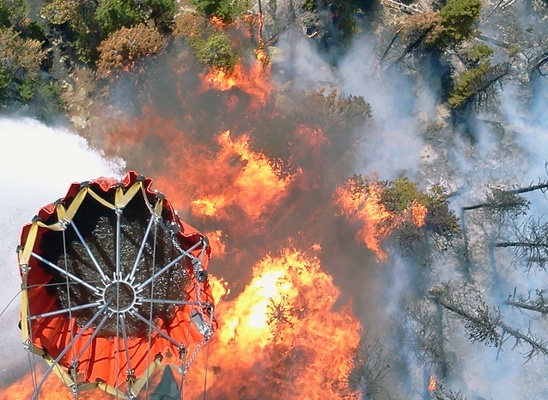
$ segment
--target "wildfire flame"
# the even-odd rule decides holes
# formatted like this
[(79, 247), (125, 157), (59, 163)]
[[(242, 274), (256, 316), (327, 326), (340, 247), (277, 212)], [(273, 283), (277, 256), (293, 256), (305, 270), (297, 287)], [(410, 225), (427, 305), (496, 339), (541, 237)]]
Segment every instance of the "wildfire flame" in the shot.
[(227, 25), (220, 17), (216, 16), (212, 16), (210, 17), (210, 21), (217, 29), (221, 29), (226, 27)]
[(362, 187), (355, 181), (351, 179), (336, 189), (335, 202), (341, 209), (343, 215), (357, 220), (363, 225), (356, 234), (360, 241), (363, 241), (367, 248), (374, 252), (378, 261), (387, 262), (387, 254), (381, 245), (382, 241), (388, 238), (395, 229), (402, 226), (409, 221), (418, 228), (424, 227), (428, 208), (414, 200), (407, 209), (398, 213), (389, 211), (382, 202), (382, 195), (385, 188), (383, 184), (376, 181), (369, 182)]
[[(217, 140), (221, 148), (212, 164), (217, 166), (218, 173), (215, 179), (230, 185), (216, 185), (215, 190), (205, 189), (204, 195), (192, 201), (193, 213), (200, 215), (215, 216), (228, 206), (238, 204), (248, 217), (255, 219), (265, 212), (265, 207), (269, 204), (274, 203), (283, 198), (289, 184), (293, 179), (293, 175), (281, 178), (279, 171), (263, 154), (253, 152), (249, 147), (249, 137), (245, 134), (232, 141), (229, 130), (218, 136)], [(226, 165), (232, 165), (233, 168), (226, 169)], [(226, 214), (219, 216), (229, 218)], [(220, 179), (224, 175), (225, 179)]]
[(431, 375), (429, 379), (428, 389), (430, 392), (434, 392), (435, 391), (437, 386), (436, 377), (433, 375)]
[[(347, 385), (354, 352), (359, 345), (361, 325), (352, 312), (352, 305), (336, 306), (340, 293), (331, 276), (322, 270), (319, 258), (293, 248), (284, 248), (274, 254), (253, 248), (253, 263), (239, 265), (236, 260), (251, 247), (245, 243), (230, 247), (225, 242), (225, 230), (240, 240), (267, 234), (260, 230), (263, 217), (289, 197), (289, 190), (296, 186), (302, 191), (323, 189), (322, 177), (317, 173), (325, 163), (323, 155), (330, 142), (320, 127), (298, 126), (295, 133), (303, 147), (291, 150), (291, 156), (304, 160), (306, 172), (298, 168), (291, 174), (283, 174), (267, 156), (251, 148), (249, 131), (242, 128), (236, 135), (207, 121), (207, 129), (197, 129), (196, 109), (187, 105), (198, 101), (206, 88), (211, 89), (216, 99), (232, 111), (235, 102), (249, 94), (251, 108), (273, 104), (270, 71), (263, 46), (256, 51), (257, 60), (250, 67), (239, 63), (232, 74), (213, 70), (201, 77), (201, 86), (173, 85), (181, 104), (174, 106), (176, 117), (169, 114), (169, 105), (160, 111), (145, 106), (138, 118), (118, 118), (103, 127), (100, 136), (109, 142), (99, 144), (110, 152), (131, 161), (133, 168), (154, 176), (155, 182), (178, 209), (192, 205), (183, 211), (208, 222), (223, 225), (207, 226), (214, 257), (227, 271), (236, 264), (245, 274), (253, 264), (251, 280), (243, 290), (233, 293), (228, 282), (210, 274), (210, 283), (217, 305), (215, 313), (219, 328), (191, 366), (183, 389), (189, 399), (201, 398), (207, 372), (206, 390), (220, 399), (335, 399), (360, 397)], [(356, 216), (365, 223), (360, 233), (369, 248), (375, 251), (379, 259), (387, 259), (380, 242), (389, 234), (386, 225), (393, 217), (381, 204), (381, 187), (372, 186), (361, 196), (354, 197), (351, 186), (337, 188), (337, 203), (346, 214)], [(0, 391), (0, 398), (30, 399), (32, 387), (31, 375)], [(60, 381), (51, 376), (41, 399), (73, 399), (72, 395)], [(412, 213), (415, 224), (424, 223), (425, 209), (417, 204)], [(325, 244), (312, 241), (301, 246), (319, 254)], [(79, 399), (112, 398), (100, 392), (78, 395)], [(179, 76), (186, 72), (185, 66), (177, 66)], [(284, 210), (277, 210), (282, 217), (293, 216)]]
[(412, 220), (412, 221), (417, 227), (421, 228), (425, 226), (426, 214), (427, 216), (428, 209), (423, 205), (415, 201), (414, 200), (411, 206)]
[[(352, 368), (352, 355), (359, 342), (360, 324), (353, 315), (350, 304), (338, 310), (334, 306), (341, 292), (333, 284), (332, 277), (321, 270), (319, 260), (295, 249), (284, 249), (279, 257), (268, 255), (254, 266), (252, 280), (234, 300), (221, 302), (216, 309), (220, 326), (212, 341), (208, 362), (207, 389), (222, 399), (225, 393), (228, 399), (238, 393), (238, 398), (339, 399), (345, 396), (356, 399), (358, 395), (349, 388), (346, 379)], [(190, 398), (199, 398), (201, 387), (193, 388), (189, 382)], [(193, 372), (201, 371), (199, 366)], [(220, 375), (214, 371), (224, 371)]]
[(374, 252), (378, 260), (382, 262), (387, 262), (387, 255), (381, 246), (381, 241), (387, 237), (389, 233), (385, 223), (391, 218), (391, 213), (387, 211), (381, 201), (382, 188), (375, 184), (367, 185), (364, 191), (359, 191), (354, 181), (350, 181), (346, 184), (338, 187), (335, 194), (335, 202), (342, 210), (345, 215), (352, 215), (363, 223), (363, 227), (357, 232), (357, 236), (365, 243), (366, 247)]
[[(0, 389), (0, 398), (12, 400), (28, 400), (33, 398), (35, 379), (42, 379), (42, 371), (41, 365), (37, 365), (38, 374), (34, 375), (30, 373), (21, 379), (6, 387)], [(38, 396), (38, 400), (73, 400), (74, 396), (66, 386), (52, 373), (44, 382), (43, 389)], [(98, 390), (79, 393), (78, 399), (85, 400), (112, 400), (112, 396)]]
[(264, 49), (257, 49), (256, 54), (257, 59), (250, 67), (245, 66), (241, 63), (237, 64), (232, 72), (228, 72), (220, 69), (211, 69), (207, 74), (202, 77), (202, 83), (203, 89), (215, 89), (223, 92), (236, 88), (248, 94), (252, 97), (252, 103), (254, 107), (265, 105), (271, 95), (273, 89), (270, 80), (270, 65), (267, 61), (268, 59)]

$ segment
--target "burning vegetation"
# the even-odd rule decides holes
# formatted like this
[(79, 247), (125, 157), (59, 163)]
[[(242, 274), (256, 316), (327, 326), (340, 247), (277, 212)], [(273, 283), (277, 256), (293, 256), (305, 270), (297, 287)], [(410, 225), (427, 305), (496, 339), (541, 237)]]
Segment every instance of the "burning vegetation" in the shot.
[[(529, 361), (546, 357), (546, 288), (529, 272), (543, 274), (548, 259), (544, 218), (529, 214), (528, 194), (546, 191), (546, 183), (515, 188), (521, 178), (514, 165), (528, 158), (513, 142), (523, 128), (496, 108), (497, 89), (513, 70), (496, 59), (510, 59), (533, 111), (543, 92), (536, 83), (546, 75), (546, 52), (542, 25), (532, 22), (527, 34), (507, 15), (514, 3), (491, 5), (484, 11), (477, 0), (451, 0), (443, 3), (383, 1), (381, 10), (367, 10), (377, 17), (365, 20), (353, 1), (277, 2), (242, 8), (243, 2), (191, 0), (194, 9), (172, 10), (173, 1), (143, 2), (123, 1), (133, 11), (126, 20), (105, 18), (116, 11), (118, 2), (103, 1), (100, 10), (55, 0), (44, 2), (43, 13), (53, 32), (63, 31), (74, 54), (67, 61), (65, 81), (72, 88), (85, 73), (79, 62), (104, 72), (87, 91), (63, 93), (69, 118), (91, 142), (109, 157), (122, 157), (130, 168), (152, 177), (182, 215), (208, 235), (214, 253), (210, 267), (219, 329), (195, 360), (183, 385), (186, 398), (249, 399), (426, 399), (497, 398), (498, 383), (480, 379), (511, 341)], [(380, 154), (364, 151), (370, 143), (392, 140), (369, 100), (392, 90), (399, 98), (411, 93), (412, 118), (421, 124), (405, 127), (432, 157), (412, 164), (414, 169), (399, 166), (399, 143), (389, 143), (391, 165), (371, 171), (368, 162)], [(0, 101), (25, 104), (40, 97), (47, 112), (60, 93), (43, 89), (50, 83), (37, 72), (46, 55), (10, 51), (11, 65), (0, 65)], [(359, 62), (343, 70), (343, 56), (353, 58), (347, 44), (360, 23), (383, 38), (371, 64), (360, 53)], [(22, 19), (0, 7), (1, 33), (13, 50), (40, 43)], [(34, 375), (29, 375), (0, 389), (0, 396), (29, 399)], [(528, 49), (521, 52), (502, 40), (508, 32), (534, 36)], [(52, 378), (41, 398), (74, 398), (63, 386)], [(310, 42), (325, 50), (314, 68), (301, 68)], [(423, 94), (431, 86), (423, 76), (435, 76), (436, 105), (422, 113)], [(352, 73), (369, 68), (367, 78), (381, 83), (354, 91)], [(475, 28), (494, 21), (505, 30), (498, 39), (485, 36)], [(493, 151), (482, 152), (483, 132), (493, 130), (497, 139)], [(477, 361), (468, 341), (496, 349)], [(388, 119), (398, 119), (398, 102), (391, 99), (376, 103), (391, 110)], [(544, 132), (544, 116), (528, 114), (522, 118)], [(547, 13), (536, 4), (529, 7), (544, 21)], [(77, 395), (80, 399), (108, 397), (95, 393)], [(401, 84), (401, 74), (413, 80), (413, 85)], [(472, 171), (461, 166), (469, 161), (477, 164)], [(24, 69), (11, 68), (15, 62), (27, 63)], [(84, 92), (85, 106), (74, 100)], [(287, 26), (297, 27), (298, 35), (288, 31)], [(352, 72), (341, 79), (340, 71)]]
[(379, 261), (387, 262), (387, 253), (381, 247), (382, 242), (390, 238), (394, 239), (404, 249), (413, 249), (417, 244), (427, 239), (427, 234), (443, 247), (460, 235), (458, 220), (448, 205), (447, 197), (441, 187), (433, 187), (430, 194), (419, 190), (416, 185), (405, 178), (394, 181), (381, 181), (356, 175), (337, 188), (334, 198), (343, 215), (350, 219), (356, 220), (361, 225), (356, 237), (365, 244), (367, 248), (373, 251)]
[(352, 358), (360, 339), (360, 323), (353, 314), (350, 303), (341, 308), (335, 306), (340, 296), (340, 292), (333, 283), (333, 278), (323, 271), (318, 258), (293, 248), (283, 248), (277, 256), (267, 255), (253, 266), (251, 282), (232, 300), (220, 301), (217, 312), (221, 328), (211, 343), (210, 353), (205, 365), (194, 366), (192, 375), (187, 382), (190, 398), (199, 398), (202, 388), (199, 383), (205, 370), (209, 370), (206, 393), (217, 398), (232, 398), (236, 392), (240, 399), (289, 397), (294, 398), (323, 398), (327, 399), (358, 398), (358, 393), (348, 385), (348, 377), (353, 367)]

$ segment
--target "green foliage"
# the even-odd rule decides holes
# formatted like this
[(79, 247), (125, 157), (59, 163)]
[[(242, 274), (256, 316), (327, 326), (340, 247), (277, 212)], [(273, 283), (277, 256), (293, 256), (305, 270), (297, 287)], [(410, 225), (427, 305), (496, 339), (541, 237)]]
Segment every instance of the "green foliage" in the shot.
[(478, 21), (481, 8), (481, 0), (448, 0), (444, 7), (439, 11), (440, 25), (443, 29), (442, 38), (442, 42), (447, 45), (459, 43), (470, 38), (474, 28), (474, 24)]
[(46, 54), (42, 49), (42, 43), (33, 39), (24, 39), (20, 37), (20, 33), (11, 28), (0, 28), (0, 67), (7, 69), (10, 73), (15, 74), (17, 70), (21, 69), (24, 74), (33, 75), (37, 72), (46, 56)]
[(439, 13), (435, 12), (425, 12), (421, 13), (414, 13), (403, 20), (401, 29), (402, 35), (406, 43), (407, 47), (411, 49), (420, 44), (427, 48), (436, 46), (438, 39), (438, 34), (435, 29), (439, 24)]
[(409, 50), (421, 46), (427, 49), (439, 49), (443, 50), (449, 46), (457, 45), (470, 38), (474, 29), (474, 24), (478, 21), (481, 8), (480, 0), (448, 0), (444, 7), (439, 11), (416, 13), (406, 18), (402, 25), (402, 32), (407, 44)]
[(176, 10), (176, 0), (101, 0), (95, 14), (95, 19), (104, 31), (105, 35), (111, 33), (123, 27), (129, 27), (144, 23), (148, 20), (153, 20), (157, 28), (163, 30), (169, 29), (172, 25)]
[(35, 82), (37, 82), (33, 79), (29, 78), (22, 81), (19, 87), (19, 94), (20, 98), (23, 103), (30, 103), (31, 101), (34, 96)]
[(13, 77), (9, 69), (1, 65), (0, 66), (0, 104), (7, 96), (7, 91), (8, 87), (11, 82)]
[(460, 225), (453, 211), (450, 209), (445, 192), (440, 186), (434, 186), (429, 194), (419, 189), (416, 184), (404, 177), (387, 183), (386, 187), (381, 196), (381, 201), (387, 210), (394, 213), (401, 213), (411, 208), (413, 204), (419, 204), (427, 208), (427, 212), (425, 218), (425, 229), (431, 232), (446, 242), (449, 242), (460, 235)]
[(417, 188), (416, 184), (410, 181), (405, 177), (388, 183), (386, 190), (384, 190), (381, 196), (381, 199), (386, 209), (391, 212), (401, 212), (409, 208), (414, 201), (424, 205), (428, 202), (428, 196)]
[(43, 3), (40, 12), (42, 16), (48, 23), (58, 26), (65, 34), (64, 40), (68, 39), (73, 45), (79, 60), (85, 63), (95, 62), (97, 58), (98, 53), (96, 49), (103, 37), (103, 31), (95, 19), (95, 14), (97, 7), (97, 3), (92, 1), (66, 0), (49, 0)]
[(482, 87), (482, 82), (484, 81), (484, 77), (492, 68), (489, 61), (485, 61), (475, 68), (465, 71), (459, 76), (454, 85), (453, 90), (449, 93), (448, 103), (451, 107), (456, 109), (461, 108), (468, 104), (475, 95), (479, 92), (479, 88)]
[(431, 188), (426, 205), (428, 211), (425, 220), (425, 228), (437, 236), (440, 240), (440, 244), (444, 246), (456, 238), (461, 237), (461, 230), (459, 221), (454, 212), (449, 206), (448, 199), (445, 189), (440, 186), (435, 186)]
[(329, 15), (335, 27), (337, 35), (343, 42), (347, 42), (354, 34), (358, 32), (358, 28), (356, 23), (355, 14), (360, 11), (355, 1), (351, 0), (340, 0), (336, 1), (328, 0), (322, 0), (317, 2), (329, 10), (328, 16)]
[(46, 0), (42, 6), (41, 14), (50, 24), (58, 26), (64, 33), (63, 39), (68, 39), (73, 45), (79, 60), (86, 63), (95, 63), (99, 57), (98, 46), (107, 36), (123, 27), (132, 27), (152, 20), (158, 29), (167, 30), (171, 28), (177, 7), (175, 0), (103, 0), (93, 1), (71, 0)]
[(132, 0), (102, 0), (99, 4), (95, 13), (95, 19), (107, 35), (123, 27), (129, 27), (137, 24), (144, 20), (146, 13), (143, 9), (136, 7)]
[(235, 66), (238, 61), (238, 55), (227, 35), (222, 32), (215, 32), (204, 39), (199, 37), (192, 38), (191, 43), (196, 52), (198, 61), (208, 66), (209, 67), (229, 72), (233, 71)]
[(250, 0), (190, 0), (191, 4), (195, 6), (198, 11), (209, 17), (218, 17), (223, 23), (228, 24), (232, 23), (235, 20), (243, 15), (246, 10), (250, 7)]
[(468, 49), (466, 52), (466, 56), (471, 63), (476, 64), (484, 61), (493, 55), (493, 49), (489, 46), (485, 44), (476, 44)]
[(158, 29), (162, 30), (166, 30), (171, 29), (177, 9), (177, 4), (175, 0), (146, 0), (144, 3), (147, 9), (147, 18), (152, 19)]
[(123, 27), (109, 35), (107, 39), (103, 41), (99, 47), (100, 57), (97, 64), (99, 71), (106, 74), (113, 70), (126, 68), (131, 66), (137, 61), (147, 56), (158, 53), (166, 44), (165, 40), (156, 28), (151, 28), (144, 24), (140, 24), (129, 28)]
[(0, 28), (0, 104), (34, 104), (37, 112), (37, 116), (42, 116), (38, 108), (45, 108), (49, 109), (43, 115), (50, 115), (61, 110), (62, 106), (58, 88), (48, 81), (49, 76), (39, 70), (46, 54), (41, 48), (41, 42), (33, 39), (23, 38), (11, 28)]
[(24, 0), (0, 0), (0, 26), (8, 27), (12, 26), (16, 26), (20, 24), (25, 17), (27, 16), (29, 7), (29, 3)]
[(47, 20), (50, 24), (57, 25), (62, 25), (66, 24), (71, 27), (74, 27), (78, 21), (79, 16), (78, 3), (72, 0), (52, 0), (52, 1), (44, 3), (40, 11), (41, 16)]

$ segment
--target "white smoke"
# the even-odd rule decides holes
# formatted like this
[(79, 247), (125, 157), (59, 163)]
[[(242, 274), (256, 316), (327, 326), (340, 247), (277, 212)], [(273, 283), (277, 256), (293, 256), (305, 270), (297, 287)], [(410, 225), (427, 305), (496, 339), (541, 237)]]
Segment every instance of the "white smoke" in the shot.
[(0, 319), (3, 329), (0, 338), (0, 359), (10, 360), (9, 369), (6, 362), (0, 371), (0, 387), (15, 377), (20, 377), (14, 370), (25, 367), (27, 355), (22, 346), (21, 332), (18, 328), (20, 280), (16, 251), (16, 247), (19, 243), (21, 230), (38, 212), (40, 208), (64, 196), (71, 183), (89, 180), (102, 176), (119, 176), (124, 166), (121, 160), (107, 161), (100, 152), (89, 147), (83, 138), (68, 130), (50, 127), (31, 119), (20, 119), (0, 118), (0, 146), (2, 153), (0, 160), (0, 203), (3, 207), (0, 211), (0, 230), (2, 237), (0, 244), (0, 271), (2, 278), (2, 290), (0, 296), (0, 303), (5, 311)]
[(412, 178), (419, 167), (420, 153), (424, 146), (422, 135), (424, 124), (435, 116), (437, 97), (426, 81), (421, 81), (419, 86), (409, 78), (397, 71), (383, 71), (376, 48), (378, 41), (366, 34), (355, 40), (351, 49), (341, 63), (340, 68), (343, 92), (348, 95), (361, 96), (372, 106), (372, 118), (362, 129), (360, 135), (363, 139), (358, 150), (356, 170), (366, 175), (377, 174), (383, 179), (397, 179), (404, 173)]

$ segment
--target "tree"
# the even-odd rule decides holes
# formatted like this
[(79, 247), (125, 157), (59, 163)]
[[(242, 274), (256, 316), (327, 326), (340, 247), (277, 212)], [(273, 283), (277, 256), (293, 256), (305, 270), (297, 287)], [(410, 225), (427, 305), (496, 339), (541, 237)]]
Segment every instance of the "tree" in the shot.
[(420, 47), (428, 49), (437, 49), (441, 50), (459, 45), (470, 38), (473, 32), (475, 23), (478, 21), (482, 3), (478, 0), (448, 0), (444, 6), (438, 11), (433, 11), (415, 12), (404, 19), (401, 28), (406, 44), (406, 48), (402, 57), (414, 50)]
[(515, 290), (513, 295), (509, 296), (506, 304), (519, 309), (527, 311), (532, 311), (540, 314), (544, 317), (548, 316), (548, 299), (546, 296), (546, 290), (535, 289), (536, 298), (532, 298), (530, 291), (527, 296), (516, 296)]
[(157, 29), (142, 24), (128, 28), (124, 27), (111, 34), (99, 47), (100, 56), (97, 65), (100, 72), (107, 74), (114, 70), (129, 68), (136, 62), (150, 55), (159, 53), (162, 48), (166, 45), (166, 41)]
[(185, 11), (180, 13), (175, 17), (174, 24), (173, 33), (175, 36), (179, 36), (189, 38), (197, 36), (197, 37), (201, 37), (206, 31), (208, 27), (208, 22), (206, 18), (199, 14), (194, 12)]
[(481, 342), (488, 346), (500, 347), (502, 344), (502, 336), (498, 329), (500, 322), (500, 316), (496, 309), (493, 314), (489, 307), (483, 300), (477, 290), (465, 284), (456, 288), (452, 287), (447, 283), (433, 287), (429, 292), (433, 300), (438, 304), (454, 313), (462, 322), (469, 337), (472, 342)]
[(349, 386), (354, 390), (359, 391), (364, 399), (374, 399), (381, 398), (381, 394), (387, 390), (383, 387), (384, 379), (390, 367), (389, 365), (382, 362), (382, 357), (383, 349), (379, 340), (375, 339), (370, 343), (366, 342), (365, 338), (362, 339), (354, 357), (354, 368), (349, 377)]
[(48, 0), (43, 3), (39, 14), (51, 25), (55, 26), (57, 29), (52, 31), (57, 33), (62, 40), (71, 44), (79, 60), (85, 63), (94, 63), (98, 56), (97, 46), (104, 37), (103, 31), (101, 27), (95, 19), (95, 14), (98, 4), (94, 1), (60, 0)]
[(153, 20), (156, 27), (161, 31), (171, 31), (174, 21), (175, 16), (178, 9), (177, 2), (174, 0), (147, 0), (145, 4), (147, 8), (147, 14), (146, 18)]
[(190, 42), (193, 48), (195, 49), (198, 61), (209, 67), (227, 72), (233, 71), (238, 61), (238, 55), (233, 47), (231, 42), (227, 35), (222, 32), (214, 32), (205, 38), (197, 37), (192, 37)]
[(8, 27), (13, 26), (17, 27), (20, 25), (27, 15), (29, 10), (29, 3), (24, 0), (2, 0), (0, 3), (0, 26)]
[(447, 379), (450, 368), (450, 361), (445, 349), (445, 343), (446, 327), (443, 322), (441, 313), (439, 307), (433, 308), (432, 302), (419, 300), (411, 301), (405, 299), (401, 302), (405, 310), (405, 325), (410, 334), (408, 339), (413, 345), (414, 353), (421, 364), (432, 366), (435, 371), (438, 378)]
[(424, 224), (420, 228), (424, 227), (425, 230), (433, 235), (434, 239), (444, 248), (454, 240), (460, 236), (460, 227), (459, 222), (453, 211), (449, 208), (448, 197), (444, 189), (440, 186), (433, 186), (429, 193), (424, 192), (419, 189), (416, 184), (404, 177), (394, 181), (388, 182), (386, 189), (382, 192), (381, 199), (388, 211), (399, 213), (410, 210), (417, 205), (423, 206), (426, 211), (424, 218)]
[(512, 240), (506, 240), (495, 243), (494, 246), (500, 248), (510, 248), (515, 257), (515, 261), (523, 261), (527, 272), (534, 266), (544, 270), (548, 264), (548, 223), (543, 223), (540, 219), (534, 218), (529, 218), (525, 223), (520, 226), (516, 226), (516, 228), (513, 232), (516, 237)]
[(480, 0), (448, 0), (439, 12), (440, 44), (444, 47), (460, 43), (470, 38), (473, 32), (474, 24), (478, 21), (481, 9), (481, 4)]
[(42, 43), (34, 39), (24, 39), (20, 37), (20, 33), (11, 28), (0, 28), (0, 102), (12, 101), (16, 100), (27, 104), (33, 97), (29, 93), (34, 85), (32, 85), (43, 62), (46, 57), (46, 53), (42, 48)]
[(174, 0), (144, 0), (140, 1), (134, 0), (102, 0), (99, 4), (95, 13), (95, 18), (106, 34), (111, 33), (123, 27), (130, 27), (141, 23), (145, 23), (149, 20), (154, 21), (154, 25), (160, 30), (169, 30), (172, 25), (176, 10), (176, 4)]
[(488, 60), (494, 53), (492, 48), (488, 45), (481, 43), (483, 44), (476, 44), (466, 49), (465, 54), (467, 59), (467, 63), (472, 66), (478, 66), (482, 62)]
[(305, 111), (308, 120), (321, 126), (333, 126), (340, 130), (342, 127), (355, 127), (372, 117), (372, 112), (370, 104), (365, 101), (363, 97), (351, 95), (349, 96), (342, 96), (337, 89), (326, 90), (321, 88), (313, 92), (305, 92), (303, 95), (303, 103), (306, 107)]
[(449, 94), (448, 103), (453, 109), (462, 109), (470, 105), (474, 105), (479, 109), (485, 107), (489, 99), (493, 96), (494, 92), (495, 84), (500, 82), (508, 73), (509, 66), (507, 64), (493, 65), (488, 61), (484, 61), (479, 66), (463, 72), (455, 79), (452, 90)]
[(479, 209), (487, 209), (494, 213), (508, 214), (512, 217), (519, 215), (525, 215), (526, 210), (529, 208), (529, 202), (519, 194), (538, 189), (546, 185), (542, 185), (535, 188), (531, 187), (524, 189), (505, 189), (498, 187), (491, 187), (486, 194), (486, 201), (482, 203), (471, 206), (467, 206), (463, 207), (463, 210), (468, 211)]
[(221, 20), (225, 24), (230, 24), (238, 18), (242, 16), (249, 7), (250, 3), (249, 0), (189, 0), (195, 6), (198, 11), (209, 17), (215, 17)]
[(108, 34), (118, 30), (123, 27), (130, 27), (143, 22), (146, 16), (146, 11), (134, 4), (133, 0), (102, 0), (97, 8), (95, 12), (95, 19), (106, 34)]
[(514, 348), (527, 348), (523, 355), (527, 360), (540, 355), (548, 358), (548, 342), (534, 333), (529, 329), (525, 332), (510, 326), (503, 321), (499, 310), (490, 308), (481, 296), (480, 291), (470, 285), (464, 284), (457, 287), (453, 287), (447, 283), (434, 286), (429, 292), (432, 299), (441, 306), (450, 311), (462, 322), (471, 342), (480, 342), (486, 345), (500, 348), (505, 343), (507, 338), (511, 337), (514, 341)]
[(45, 0), (40, 11), (42, 16), (50, 24), (58, 28), (52, 31), (60, 36), (63, 41), (71, 43), (75, 50), (78, 58), (81, 62), (94, 64), (99, 58), (98, 46), (107, 36), (123, 27), (127, 28), (141, 24), (149, 24), (152, 20), (156, 28), (163, 31), (170, 31), (177, 6), (174, 0)]

